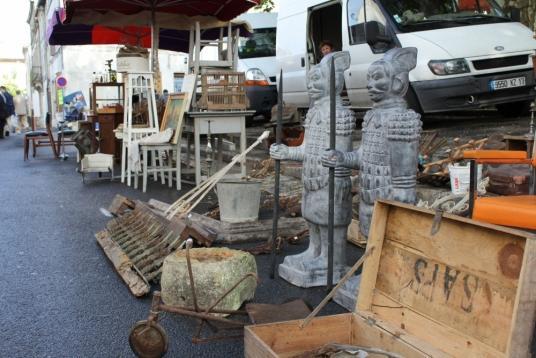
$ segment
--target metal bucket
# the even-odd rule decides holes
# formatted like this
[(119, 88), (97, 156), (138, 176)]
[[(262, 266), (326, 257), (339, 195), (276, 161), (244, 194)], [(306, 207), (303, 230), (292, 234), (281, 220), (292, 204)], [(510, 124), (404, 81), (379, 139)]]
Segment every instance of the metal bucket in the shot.
[(217, 192), (220, 211), (220, 220), (225, 222), (234, 223), (257, 221), (260, 204), (260, 192), (261, 182), (257, 180), (231, 179), (224, 179), (217, 184)]

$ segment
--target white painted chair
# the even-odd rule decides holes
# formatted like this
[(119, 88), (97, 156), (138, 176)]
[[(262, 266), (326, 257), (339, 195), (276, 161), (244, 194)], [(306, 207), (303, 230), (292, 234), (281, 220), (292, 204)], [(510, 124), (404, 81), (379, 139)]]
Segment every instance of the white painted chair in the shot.
[[(173, 185), (174, 178), (176, 182), (176, 189), (181, 191), (181, 165), (180, 156), (181, 154), (180, 145), (170, 144), (141, 144), (142, 168), (143, 176), (142, 191), (146, 192), (148, 176), (152, 173), (155, 181), (157, 181), (157, 175), (160, 175), (161, 183), (165, 184), (167, 176), (167, 179), (170, 189)], [(148, 159), (151, 155), (151, 164), (149, 167)]]
[[(156, 102), (154, 81), (152, 72), (128, 72), (124, 74), (125, 84), (125, 102), (122, 141), (123, 141), (122, 150), (121, 177), (121, 182), (124, 183), (126, 178), (127, 186), (131, 186), (131, 177), (134, 176), (134, 187), (137, 188), (139, 173), (136, 172), (128, 158), (132, 145), (137, 145), (137, 141), (146, 136), (159, 132), (159, 127)], [(143, 97), (147, 100), (148, 123), (146, 127), (135, 127), (133, 124), (133, 106), (132, 99), (134, 95), (139, 95), (141, 104)]]

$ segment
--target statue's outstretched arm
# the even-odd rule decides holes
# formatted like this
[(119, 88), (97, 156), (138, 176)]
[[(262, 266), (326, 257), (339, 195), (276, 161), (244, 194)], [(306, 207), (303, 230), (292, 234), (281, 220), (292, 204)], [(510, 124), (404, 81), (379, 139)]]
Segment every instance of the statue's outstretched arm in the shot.
[(289, 147), (283, 144), (272, 144), (270, 148), (270, 155), (272, 159), (280, 160), (284, 160), (303, 161), (304, 155), (304, 144), (298, 147)]
[(343, 153), (342, 164), (341, 166), (352, 169), (359, 169), (361, 165), (362, 147), (360, 147), (356, 150), (351, 152), (347, 152)]
[(303, 161), (304, 157), (305, 149), (305, 137), (301, 145), (296, 147), (289, 147), (288, 158), (288, 160), (299, 161)]

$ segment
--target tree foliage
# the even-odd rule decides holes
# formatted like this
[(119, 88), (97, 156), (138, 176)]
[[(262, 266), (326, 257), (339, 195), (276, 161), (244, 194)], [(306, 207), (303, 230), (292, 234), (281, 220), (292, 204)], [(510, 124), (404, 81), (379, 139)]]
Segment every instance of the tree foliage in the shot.
[(274, 4), (274, 0), (260, 0), (260, 1), (259, 5), (255, 6), (255, 9), (264, 12), (270, 12), (274, 9), (275, 5)]
[(16, 78), (16, 74), (17, 73), (14, 72), (10, 73), (6, 73), (2, 74), (2, 76), (0, 80), (0, 85), (4, 86), (8, 92), (14, 96), (17, 90), (21, 90), (16, 83), (17, 83)]

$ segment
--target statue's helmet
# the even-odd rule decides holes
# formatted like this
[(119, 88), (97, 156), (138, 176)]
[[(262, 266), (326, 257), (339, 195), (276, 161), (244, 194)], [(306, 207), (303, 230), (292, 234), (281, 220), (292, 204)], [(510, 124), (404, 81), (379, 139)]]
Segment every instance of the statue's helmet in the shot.
[(350, 67), (350, 54), (346, 51), (339, 51), (328, 55), (318, 64), (312, 67), (307, 76), (308, 88), (310, 94), (313, 99), (329, 96), (331, 65), (333, 63), (335, 70), (335, 93), (340, 94), (344, 85), (344, 71)]
[(406, 47), (402, 48), (395, 48), (387, 51), (383, 58), (372, 63), (372, 65), (383, 66), (386, 72), (393, 82), (398, 82), (396, 86), (392, 86), (393, 91), (393, 95), (404, 96), (408, 90), (409, 84), (409, 72), (416, 67), (417, 55), (417, 48), (413, 47)]

